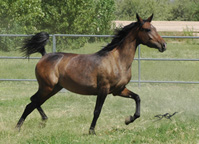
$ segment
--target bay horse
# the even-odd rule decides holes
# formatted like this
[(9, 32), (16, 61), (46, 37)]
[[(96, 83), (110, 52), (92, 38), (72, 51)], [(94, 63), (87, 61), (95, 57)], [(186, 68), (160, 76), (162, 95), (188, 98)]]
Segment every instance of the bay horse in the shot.
[(37, 64), (35, 70), (36, 77), (39, 85), (38, 91), (30, 98), (31, 102), (26, 107), (16, 126), (20, 130), (23, 123), (26, 118), (34, 109), (38, 110), (41, 116), (44, 121), (48, 119), (41, 106), (44, 102), (63, 88), (65, 88), (72, 92), (84, 95), (97, 95), (95, 108), (94, 111), (94, 116), (89, 130), (89, 134), (95, 134), (95, 126), (105, 100), (108, 94), (112, 94), (115, 96), (120, 96), (126, 98), (134, 99), (136, 104), (136, 109), (134, 115), (126, 118), (124, 123), (127, 125), (131, 123), (135, 120), (140, 117), (140, 96), (126, 88), (126, 86), (131, 79), (131, 67), (136, 51), (137, 46), (140, 44), (147, 45), (148, 47), (155, 48), (162, 52), (166, 51), (166, 43), (163, 39), (157, 32), (155, 27), (151, 23), (153, 17), (153, 13), (148, 19), (144, 20), (137, 14), (136, 15), (137, 21), (126, 26), (117, 32), (109, 44), (99, 51), (93, 54), (77, 54), (57, 52), (58, 53), (46, 53), (45, 46), (49, 38), (49, 34), (42, 32), (38, 33), (28, 40), (26, 40), (24, 45), (21, 49), (28, 58), (32, 54), (37, 52), (41, 53), (42, 57)]

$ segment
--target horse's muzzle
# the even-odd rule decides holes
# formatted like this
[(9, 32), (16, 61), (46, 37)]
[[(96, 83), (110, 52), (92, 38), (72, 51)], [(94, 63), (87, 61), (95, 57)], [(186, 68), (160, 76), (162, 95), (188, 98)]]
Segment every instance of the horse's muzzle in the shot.
[(159, 48), (160, 53), (161, 52), (164, 52), (166, 50), (167, 44), (166, 43), (162, 43), (161, 48)]

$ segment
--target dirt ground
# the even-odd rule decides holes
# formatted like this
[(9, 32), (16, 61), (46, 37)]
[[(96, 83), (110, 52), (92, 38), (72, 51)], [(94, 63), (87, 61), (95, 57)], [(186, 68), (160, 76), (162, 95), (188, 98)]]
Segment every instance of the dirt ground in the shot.
[[(157, 31), (172, 32), (176, 32), (174, 31), (180, 32), (189, 30), (190, 31), (197, 32), (198, 34), (199, 30), (199, 22), (197, 21), (152, 21), (153, 26), (155, 26), (157, 30)], [(116, 25), (116, 27), (124, 26), (129, 24), (133, 21), (114, 21)]]

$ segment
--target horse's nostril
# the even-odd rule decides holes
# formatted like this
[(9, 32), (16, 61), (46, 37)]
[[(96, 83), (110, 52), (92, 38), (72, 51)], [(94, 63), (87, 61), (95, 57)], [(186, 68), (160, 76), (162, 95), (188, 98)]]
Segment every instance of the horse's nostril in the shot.
[(163, 44), (163, 48), (166, 49), (166, 45), (168, 44), (164, 43)]

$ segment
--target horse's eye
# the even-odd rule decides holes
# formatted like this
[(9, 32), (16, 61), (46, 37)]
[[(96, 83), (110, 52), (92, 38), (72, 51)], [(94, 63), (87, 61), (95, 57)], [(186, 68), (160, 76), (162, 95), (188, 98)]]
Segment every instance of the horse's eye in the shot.
[(151, 30), (152, 29), (141, 28), (141, 31), (150, 32)]
[(150, 32), (152, 30), (150, 29), (145, 29), (146, 32)]

